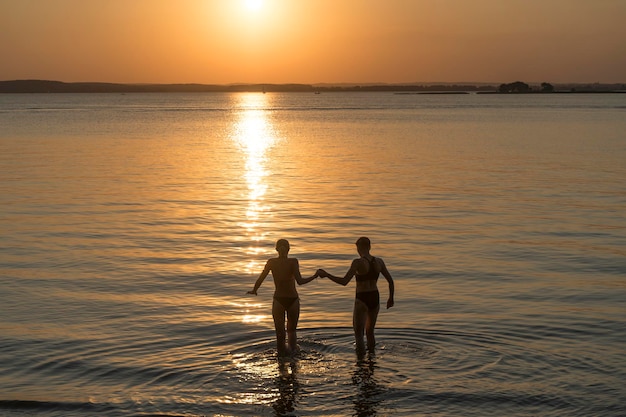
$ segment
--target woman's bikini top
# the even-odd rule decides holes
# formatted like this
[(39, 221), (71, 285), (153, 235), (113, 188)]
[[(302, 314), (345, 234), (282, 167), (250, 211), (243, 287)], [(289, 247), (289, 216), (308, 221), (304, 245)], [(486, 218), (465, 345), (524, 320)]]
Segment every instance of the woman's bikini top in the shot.
[(367, 273), (361, 275), (357, 273), (355, 276), (356, 281), (359, 282), (371, 280), (377, 280), (379, 276), (380, 272), (381, 271), (377, 271), (376, 266), (375, 259), (373, 256), (372, 259), (368, 260), (369, 264), (369, 269)]

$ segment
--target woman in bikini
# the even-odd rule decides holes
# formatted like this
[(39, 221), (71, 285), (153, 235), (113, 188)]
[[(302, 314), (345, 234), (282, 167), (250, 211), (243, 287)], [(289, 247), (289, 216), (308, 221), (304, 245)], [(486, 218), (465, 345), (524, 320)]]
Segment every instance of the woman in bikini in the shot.
[(337, 277), (321, 269), (316, 272), (321, 277), (326, 277), (339, 284), (346, 286), (352, 278), (356, 276), (356, 294), (353, 315), (353, 325), (356, 343), (357, 351), (362, 353), (365, 349), (363, 337), (365, 332), (367, 340), (367, 347), (370, 351), (374, 351), (375, 343), (374, 329), (380, 308), (377, 280), (381, 272), (389, 284), (389, 296), (386, 306), (390, 309), (394, 304), (394, 282), (382, 258), (370, 255), (371, 243), (367, 237), (362, 237), (357, 240), (356, 245), (360, 258), (354, 259), (349, 269), (343, 278)]
[[(300, 273), (298, 260), (294, 258), (287, 258), (290, 247), (288, 240), (281, 239), (276, 242), (276, 249), (279, 256), (268, 260), (263, 270), (257, 280), (252, 291), (247, 293), (257, 295), (257, 290), (271, 271), (275, 286), (272, 308), (272, 313), (276, 332), (277, 350), (280, 356), (290, 353), (295, 353), (298, 349), (296, 331), (300, 310), (300, 303), (295, 284), (303, 285), (318, 277), (317, 273), (309, 278), (303, 278)], [(287, 319), (286, 324), (287, 329), (285, 332), (285, 315)], [(288, 348), (286, 344), (286, 334), (288, 341)]]

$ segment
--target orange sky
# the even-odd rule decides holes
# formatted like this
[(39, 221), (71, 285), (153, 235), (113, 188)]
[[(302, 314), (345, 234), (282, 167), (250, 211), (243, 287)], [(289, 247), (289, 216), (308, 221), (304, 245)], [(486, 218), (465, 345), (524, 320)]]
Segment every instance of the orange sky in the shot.
[(256, 0), (263, 4), (256, 10), (246, 4), (251, 0), (0, 0), (0, 80), (23, 79), (50, 79), (70, 82), (79, 81), (224, 84), (242, 82), (248, 83), (489, 82), (626, 82), (626, 0)]

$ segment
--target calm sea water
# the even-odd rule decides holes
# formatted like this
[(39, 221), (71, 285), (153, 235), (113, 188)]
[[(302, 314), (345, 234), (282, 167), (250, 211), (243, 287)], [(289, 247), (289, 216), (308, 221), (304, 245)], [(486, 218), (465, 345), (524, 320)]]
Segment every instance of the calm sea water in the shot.
[[(291, 94), (0, 95), (0, 416), (73, 416), (336, 415), (375, 416), (624, 416), (626, 408), (626, 95), (397, 95), (390, 93)], [(376, 354), (356, 358), (351, 327), (354, 282), (344, 288), (322, 278), (299, 288), (302, 306), (299, 330), (301, 356), (277, 360), (270, 309), (273, 285), (269, 277), (256, 297), (247, 295), (278, 238), (288, 238), (305, 277), (321, 267), (341, 276), (355, 256), (354, 241), (363, 234), (373, 239), (373, 254), (384, 258), (396, 282), (396, 306), (379, 314)], [(383, 301), (389, 292), (380, 280)]]

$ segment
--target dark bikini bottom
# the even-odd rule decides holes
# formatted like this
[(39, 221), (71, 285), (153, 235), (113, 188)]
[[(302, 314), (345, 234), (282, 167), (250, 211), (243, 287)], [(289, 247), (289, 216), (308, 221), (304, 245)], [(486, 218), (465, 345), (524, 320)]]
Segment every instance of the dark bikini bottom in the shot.
[(285, 310), (289, 309), (293, 303), (297, 300), (298, 300), (298, 297), (291, 297), (277, 296), (272, 297), (277, 301), (283, 306)]
[(361, 301), (367, 306), (368, 310), (373, 310), (379, 306), (379, 291), (375, 290), (377, 291), (359, 292), (356, 293), (356, 299)]

